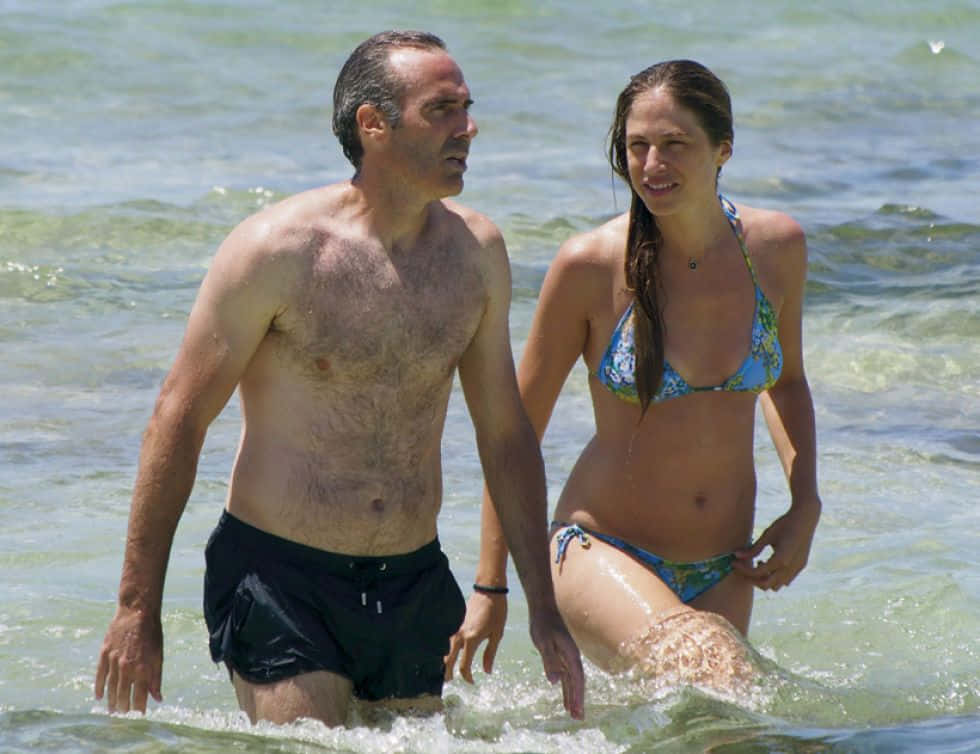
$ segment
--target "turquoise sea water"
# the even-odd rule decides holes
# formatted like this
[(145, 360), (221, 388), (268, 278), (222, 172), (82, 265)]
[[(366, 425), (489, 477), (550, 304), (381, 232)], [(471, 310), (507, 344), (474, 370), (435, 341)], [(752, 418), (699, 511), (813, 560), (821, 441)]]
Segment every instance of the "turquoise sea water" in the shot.
[[(0, 0), (0, 752), (225, 752), (980, 752), (980, 35), (980, 4), (973, 0), (870, 2), (611, 2), (503, 0), (340, 3), (178, 0)], [(195, 489), (175, 540), (165, 597), (165, 701), (144, 717), (111, 717), (90, 697), (94, 663), (114, 602), (139, 440), (202, 275), (217, 244), (240, 219), (271, 200), (351, 173), (329, 130), (329, 97), (338, 67), (357, 41), (390, 27), (428, 28), (444, 37), (465, 71), (480, 128), (461, 200), (492, 216), (504, 231), (514, 266), (513, 338), (519, 355), (547, 263), (563, 239), (625, 209), (627, 194), (611, 180), (602, 147), (615, 96), (630, 74), (660, 59), (689, 56), (710, 65), (731, 86), (736, 112), (735, 157), (725, 167), (721, 188), (737, 201), (788, 211), (808, 232), (811, 263), (805, 326), (806, 360), (817, 412), (823, 516), (809, 567), (788, 591), (758, 594), (750, 640), (783, 674), (752, 698), (719, 698), (698, 690), (636, 684), (589, 669), (587, 719), (567, 720), (530, 644), (523, 600), (517, 592), (495, 674), (446, 686), (447, 712), (426, 720), (396, 719), (331, 731), (315, 724), (251, 727), (239, 716), (226, 675), (209, 661), (200, 604), (204, 541), (219, 514), (238, 429), (234, 400), (209, 433)], [(481, 476), (466, 408), (454, 394), (444, 444), (446, 497), (439, 533), (461, 583), (470, 583), (476, 564)], [(593, 427), (583, 371), (571, 377), (544, 442), (552, 500)], [(758, 445), (760, 528), (781, 513), (788, 501), (778, 464), (761, 424)]]

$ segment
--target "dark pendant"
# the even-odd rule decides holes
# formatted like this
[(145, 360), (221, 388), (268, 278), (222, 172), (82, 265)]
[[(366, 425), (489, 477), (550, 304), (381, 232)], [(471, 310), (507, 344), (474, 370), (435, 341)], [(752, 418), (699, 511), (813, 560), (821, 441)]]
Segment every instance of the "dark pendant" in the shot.
[(689, 269), (694, 270), (697, 268), (697, 262), (694, 258), (690, 258), (688, 263)]

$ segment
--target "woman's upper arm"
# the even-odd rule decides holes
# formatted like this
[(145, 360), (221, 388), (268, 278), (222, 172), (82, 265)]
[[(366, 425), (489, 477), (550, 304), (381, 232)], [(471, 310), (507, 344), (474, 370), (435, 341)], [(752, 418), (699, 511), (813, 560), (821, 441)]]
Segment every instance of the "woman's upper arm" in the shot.
[(595, 239), (579, 236), (564, 243), (550, 265), (544, 280), (518, 371), (518, 381), (527, 413), (539, 437), (543, 434), (558, 396), (570, 371), (585, 348), (589, 332), (590, 310), (603, 275), (598, 269), (594, 250)]
[(782, 302), (779, 311), (779, 338), (783, 353), (784, 362), (780, 382), (794, 381), (804, 377), (802, 338), (802, 319), (807, 269), (807, 248), (805, 235), (801, 227), (791, 217), (780, 215), (775, 223), (773, 258), (775, 268), (779, 277)]

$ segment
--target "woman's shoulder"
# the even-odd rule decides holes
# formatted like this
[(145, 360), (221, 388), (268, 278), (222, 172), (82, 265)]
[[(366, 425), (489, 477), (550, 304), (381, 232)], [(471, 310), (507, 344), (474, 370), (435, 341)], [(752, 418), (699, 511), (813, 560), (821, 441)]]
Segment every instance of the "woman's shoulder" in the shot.
[(805, 234), (801, 225), (790, 215), (781, 211), (736, 204), (737, 209), (745, 232), (747, 243), (754, 241), (757, 245), (766, 246), (775, 245), (781, 247), (791, 246), (805, 249)]
[(628, 216), (617, 216), (589, 230), (575, 234), (562, 243), (549, 266), (545, 287), (548, 292), (560, 291), (562, 297), (575, 300), (586, 309), (591, 309), (597, 299), (606, 293), (614, 282), (622, 273)]
[(763, 280), (773, 281), (775, 290), (782, 290), (799, 285), (805, 276), (807, 264), (807, 247), (805, 233), (801, 225), (790, 215), (780, 211), (736, 204), (742, 224), (745, 242), (754, 263)]
[(628, 223), (628, 213), (612, 217), (598, 226), (572, 236), (562, 243), (555, 260), (570, 265), (621, 264), (625, 253), (625, 245)]

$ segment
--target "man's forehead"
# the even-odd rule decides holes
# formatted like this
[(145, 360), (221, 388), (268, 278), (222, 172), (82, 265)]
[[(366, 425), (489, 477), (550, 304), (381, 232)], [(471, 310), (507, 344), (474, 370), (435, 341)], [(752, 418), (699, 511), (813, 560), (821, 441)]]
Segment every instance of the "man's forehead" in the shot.
[(423, 62), (446, 61), (455, 67), (455, 62), (446, 50), (435, 47), (424, 47), (402, 46), (391, 49), (388, 56), (389, 64), (393, 67), (415, 67)]
[(407, 47), (393, 50), (389, 56), (389, 66), (402, 80), (408, 89), (419, 87), (435, 87), (449, 91), (456, 89), (460, 90), (463, 96), (468, 96), (468, 90), (461, 69), (448, 53), (439, 49), (423, 49)]

